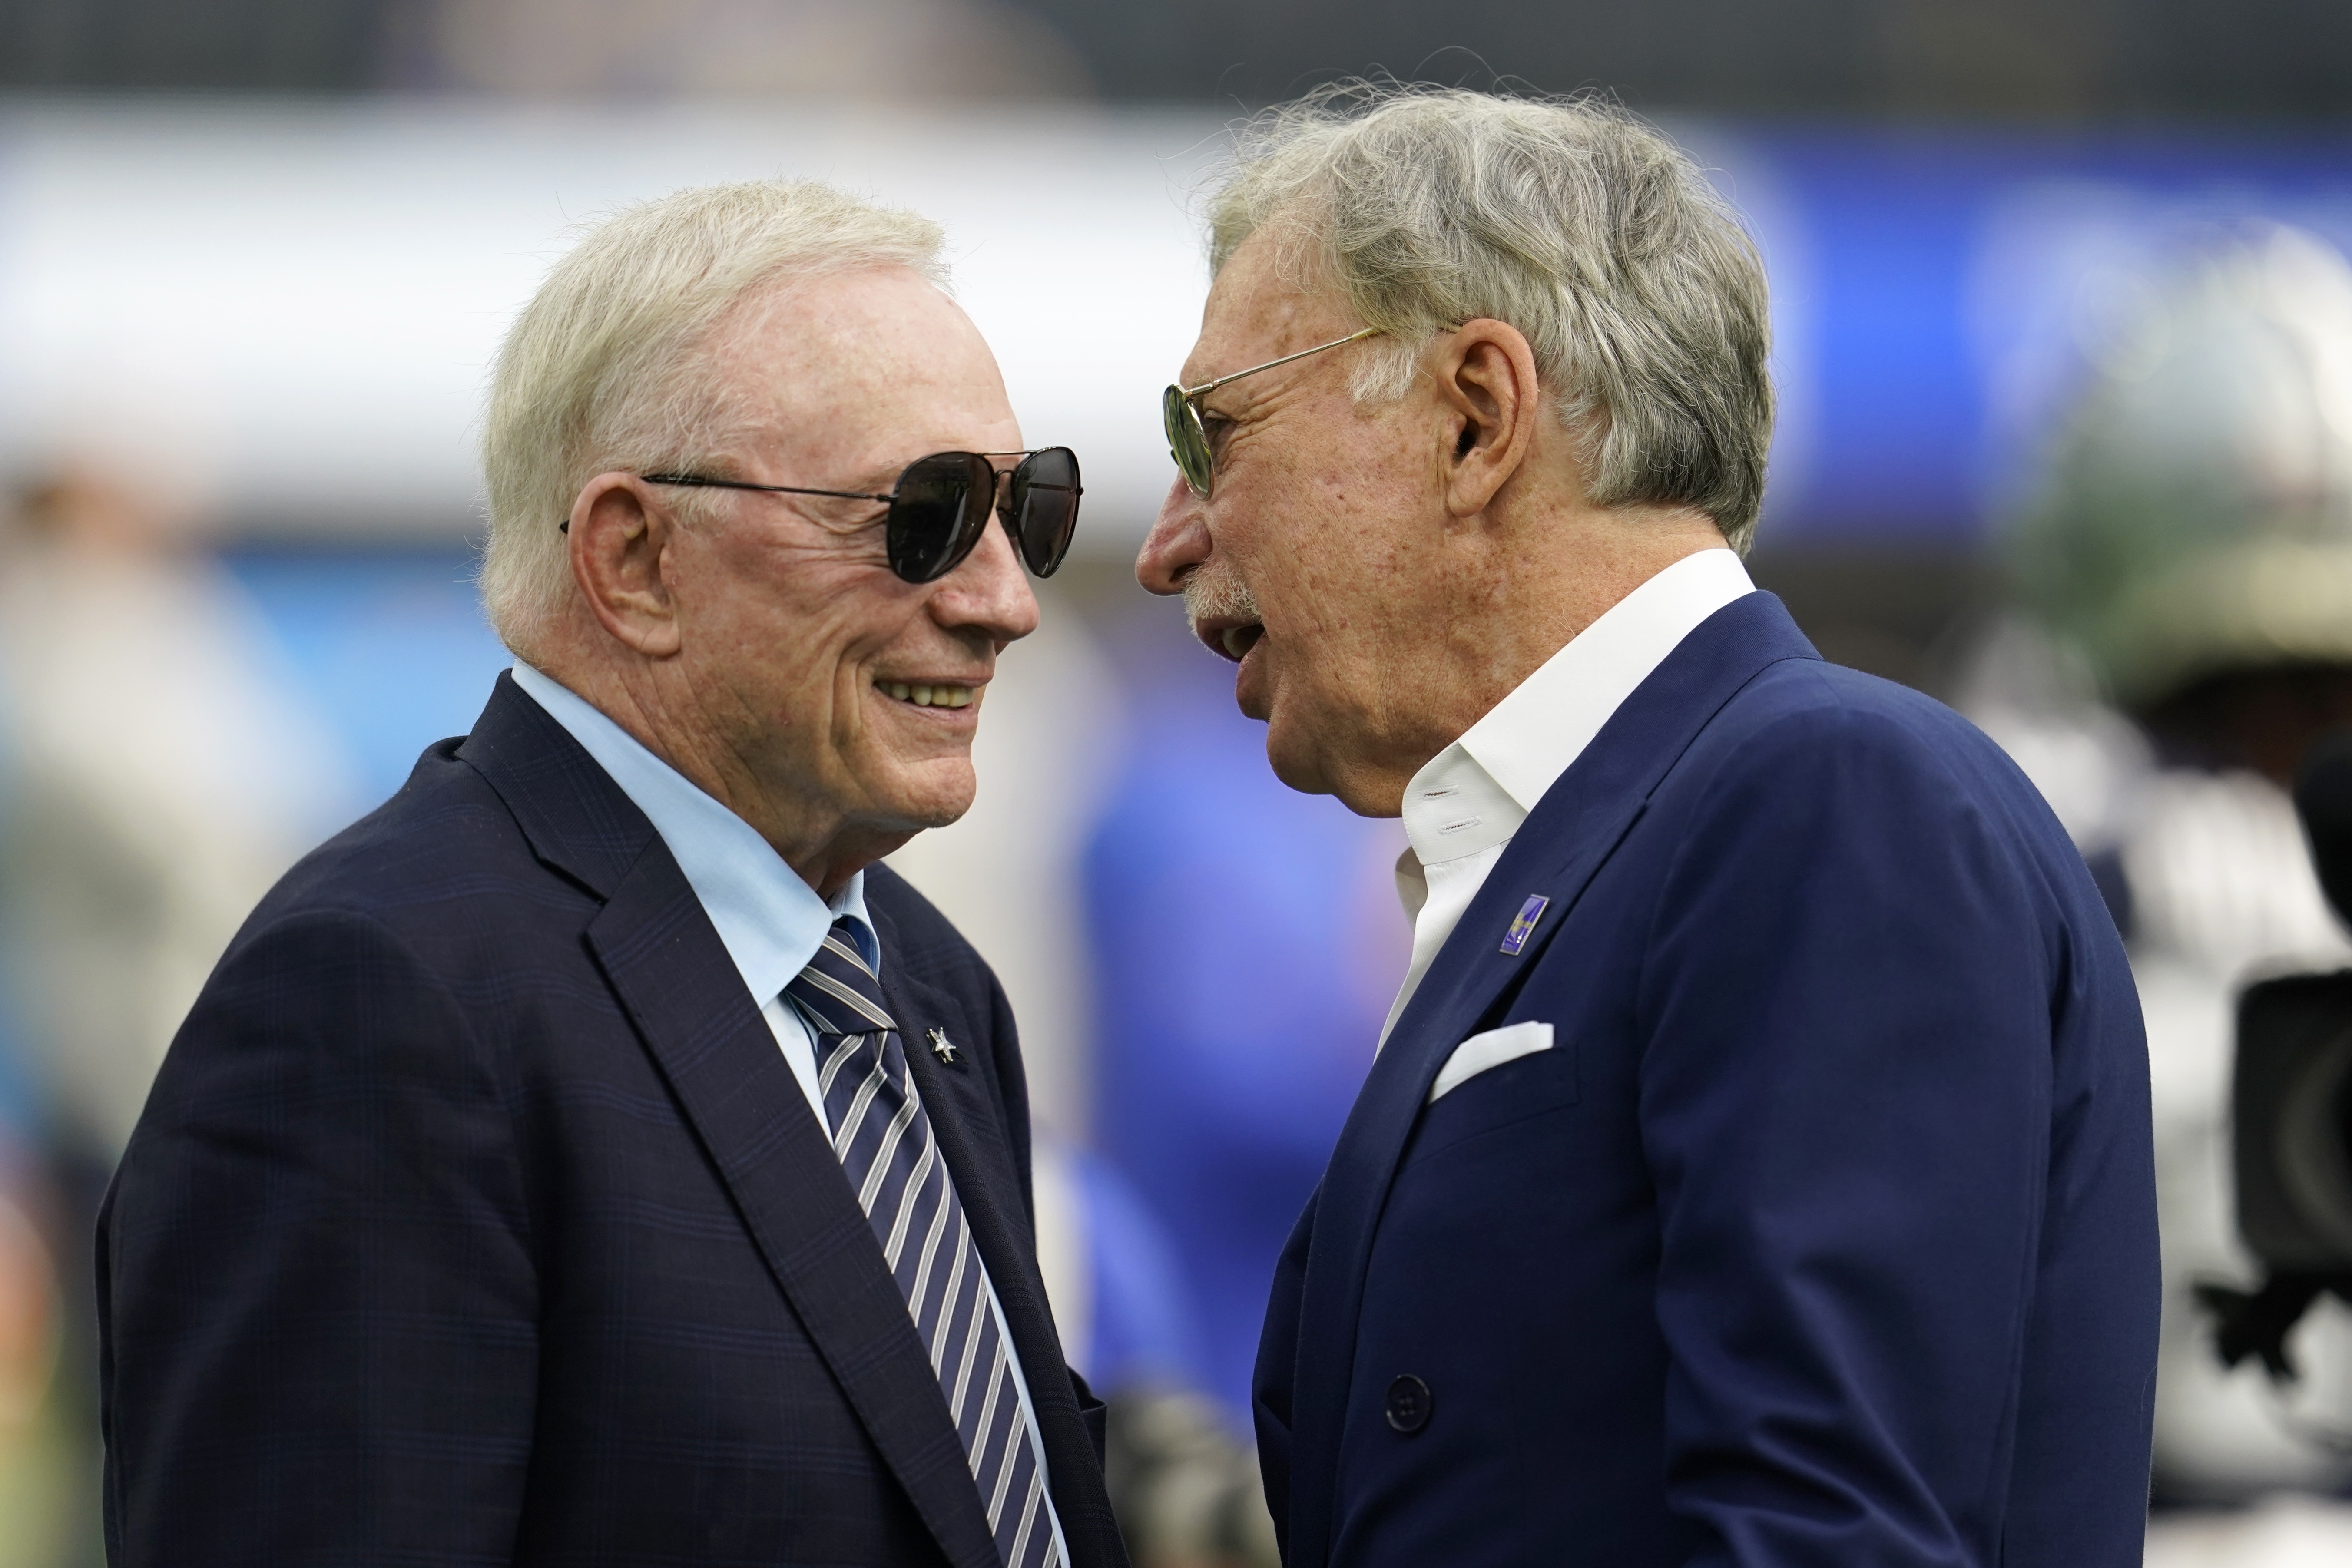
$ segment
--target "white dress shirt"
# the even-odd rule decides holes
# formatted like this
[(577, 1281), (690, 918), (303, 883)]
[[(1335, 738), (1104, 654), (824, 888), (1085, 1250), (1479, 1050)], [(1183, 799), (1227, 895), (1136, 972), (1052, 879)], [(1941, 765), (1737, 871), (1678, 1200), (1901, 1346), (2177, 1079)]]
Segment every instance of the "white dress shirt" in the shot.
[(1383, 1044), (1434, 958), (1528, 815), (1624, 702), (1692, 631), (1720, 609), (1756, 590), (1738, 557), (1728, 549), (1712, 549), (1685, 558), (1656, 573), (1576, 636), (1415, 774), (1404, 793), (1402, 819), (1410, 847), (1398, 860), (1396, 883), (1414, 935), (1410, 966), (1381, 1033)]
[[(819, 1084), (815, 1037), (799, 1011), (787, 1004), (782, 990), (813, 960), (835, 921), (848, 917), (856, 944), (877, 977), (885, 960), (863, 896), (863, 872), (856, 873), (829, 904), (749, 823), (645, 747), (609, 716), (550, 676), (520, 661), (510, 670), (516, 684), (569, 732), (648, 819), (676, 860), (771, 1029), (821, 1128), (831, 1129)], [(1037, 1467), (1049, 1490), (1045, 1500), (1062, 1563), (1070, 1561), (1050, 1491), (1050, 1477), (1027, 1384), (992, 1281), (987, 1288)]]

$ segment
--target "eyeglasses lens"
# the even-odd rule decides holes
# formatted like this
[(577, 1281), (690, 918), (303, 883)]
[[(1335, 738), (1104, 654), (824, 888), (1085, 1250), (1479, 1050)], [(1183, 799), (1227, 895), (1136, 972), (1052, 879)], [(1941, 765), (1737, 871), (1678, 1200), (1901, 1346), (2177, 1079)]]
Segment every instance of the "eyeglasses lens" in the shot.
[(1206, 438), (1197, 410), (1179, 386), (1170, 385), (1163, 393), (1163, 422), (1171, 456), (1191, 488), (1204, 500), (1211, 493), (1213, 471)]
[(955, 568), (977, 541), (992, 510), (995, 475), (987, 459), (973, 454), (950, 452), (922, 457), (904, 470), (894, 491), (886, 525), (890, 564), (895, 573), (908, 582), (928, 582)]
[(1041, 579), (1050, 577), (1061, 563), (1074, 536), (1081, 489), (1077, 460), (1070, 448), (1055, 447), (1034, 452), (1013, 471), (1008, 499), (1013, 532), (1029, 570)]

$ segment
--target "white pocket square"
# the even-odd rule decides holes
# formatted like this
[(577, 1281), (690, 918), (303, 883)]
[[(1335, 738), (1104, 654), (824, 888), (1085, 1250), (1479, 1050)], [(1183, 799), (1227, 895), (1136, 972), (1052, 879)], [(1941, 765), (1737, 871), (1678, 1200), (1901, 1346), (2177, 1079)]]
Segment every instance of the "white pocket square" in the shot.
[(1466, 1038), (1454, 1050), (1429, 1090), (1426, 1103), (1433, 1103), (1473, 1077), (1512, 1060), (1554, 1048), (1554, 1026), (1547, 1022), (1525, 1021)]

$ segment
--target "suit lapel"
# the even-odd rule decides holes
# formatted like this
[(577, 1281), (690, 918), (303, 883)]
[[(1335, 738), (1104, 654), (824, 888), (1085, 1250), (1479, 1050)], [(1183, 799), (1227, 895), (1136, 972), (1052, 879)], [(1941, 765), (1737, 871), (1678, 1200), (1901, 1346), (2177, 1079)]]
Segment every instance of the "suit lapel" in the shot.
[[(883, 989), (892, 1017), (899, 1022), (909, 1069), (970, 1223), (1021, 1366), (1045, 1452), (1050, 1494), (1076, 1563), (1119, 1563), (1117, 1531), (1034, 1262), (1034, 1226), (1021, 1205), (1018, 1170), (1002, 1132), (1002, 1111), (989, 1080), (966, 1043), (982, 1037), (956, 998), (892, 961), (896, 933), (878, 908), (876, 925), (884, 941)], [(927, 1034), (940, 1028), (958, 1054), (953, 1064), (940, 1060)]]
[[(1766, 665), (1791, 657), (1819, 657), (1774, 596), (1759, 592), (1732, 602), (1697, 627), (1633, 693), (1531, 812), (1441, 950), (1374, 1064), (1339, 1138), (1318, 1194), (1303, 1287), (1294, 1383), (1290, 1551), (1292, 1568), (1315, 1568), (1326, 1560), (1333, 1523), (1334, 1490), (1367, 1263), (1389, 1186), (1431, 1084), (1452, 1047), (1505, 1005), (1606, 860), (1638, 820), (1654, 786), (1723, 706)], [(1549, 901), (1516, 954), (1504, 952), (1506, 934), (1531, 895)]]
[(656, 842), (642, 854), (588, 930), (589, 942), (727, 1186), (757, 1248), (873, 1441), (951, 1563), (984, 1568), (1000, 1561), (963, 1451), (925, 1350), (832, 1147), (699, 903), (667, 850)]

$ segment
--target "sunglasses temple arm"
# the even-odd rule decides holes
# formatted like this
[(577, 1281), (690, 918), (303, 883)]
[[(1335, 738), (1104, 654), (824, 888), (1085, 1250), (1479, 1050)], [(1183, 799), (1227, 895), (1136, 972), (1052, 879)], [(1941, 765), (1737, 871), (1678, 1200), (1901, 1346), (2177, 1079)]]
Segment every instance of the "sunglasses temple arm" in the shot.
[(895, 498), (892, 494), (879, 493), (848, 492), (804, 487), (775, 486), (688, 476), (656, 475), (645, 476), (647, 483), (694, 487), (715, 487), (769, 493), (795, 494), (887, 502)]

